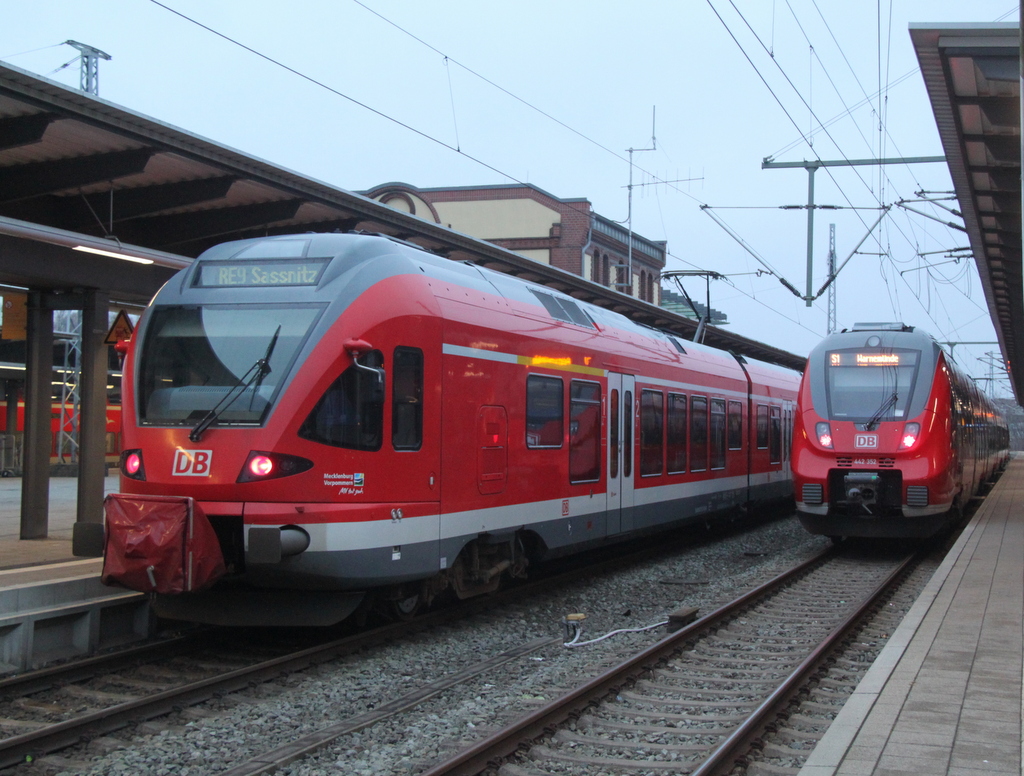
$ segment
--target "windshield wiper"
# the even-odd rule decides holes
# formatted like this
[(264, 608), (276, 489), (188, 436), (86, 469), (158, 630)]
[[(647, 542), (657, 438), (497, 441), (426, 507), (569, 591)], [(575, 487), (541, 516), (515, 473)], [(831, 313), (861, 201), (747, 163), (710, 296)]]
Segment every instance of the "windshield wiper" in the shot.
[(898, 391), (894, 390), (890, 396), (886, 399), (868, 421), (865, 425), (865, 431), (872, 431), (880, 421), (882, 417), (890, 408), (894, 407), (898, 400)]
[(257, 362), (258, 372), (249, 408), (251, 411), (253, 402), (259, 390), (265, 376), (271, 372), (270, 359), (274, 350), (282, 326), (279, 324), (270, 342), (263, 358)]
[[(242, 375), (231, 389), (220, 402), (204, 416), (190, 432), (189, 436), (190, 442), (197, 443), (201, 440), (202, 435), (217, 419), (222, 411), (229, 406), (255, 383), (254, 397), (263, 379), (271, 370), (269, 362), (280, 332), (281, 326), (279, 325), (273, 336), (263, 357), (259, 359)], [(250, 400), (250, 409), (253, 407)]]

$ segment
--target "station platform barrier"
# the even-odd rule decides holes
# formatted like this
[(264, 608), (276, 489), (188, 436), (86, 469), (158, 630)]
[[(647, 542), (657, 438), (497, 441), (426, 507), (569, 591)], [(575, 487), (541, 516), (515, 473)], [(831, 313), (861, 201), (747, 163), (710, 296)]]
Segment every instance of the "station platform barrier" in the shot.
[[(72, 553), (72, 530), (76, 519), (77, 479), (73, 477), (55, 477), (50, 479), (50, 496), (47, 539), (20, 540), (21, 478), (3, 476), (0, 480), (0, 677), (40, 667), (57, 661), (88, 656), (103, 650), (149, 637), (154, 624), (146, 596), (140, 593), (106, 586), (100, 582), (102, 560), (77, 558)], [(105, 493), (117, 490), (118, 478), (113, 476), (105, 479)]]
[(946, 556), (941, 565), (801, 769), (799, 776), (892, 776), (910, 774), (973, 776), (1022, 773), (1022, 729), (1024, 637), (1024, 455), (1014, 458)]

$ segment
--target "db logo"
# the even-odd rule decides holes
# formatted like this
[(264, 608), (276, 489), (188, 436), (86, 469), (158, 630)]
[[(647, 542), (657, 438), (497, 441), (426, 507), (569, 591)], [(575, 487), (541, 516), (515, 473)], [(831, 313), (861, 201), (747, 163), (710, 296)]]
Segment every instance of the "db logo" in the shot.
[(561, 510), (563, 516), (568, 516), (570, 512), (569, 501), (567, 500), (563, 500)]
[(878, 436), (874, 434), (856, 434), (855, 437), (854, 444), (855, 448), (870, 448), (872, 449), (877, 448), (878, 440)]
[(172, 471), (173, 476), (209, 476), (210, 472), (212, 456), (212, 450), (186, 450), (178, 448), (175, 453)]

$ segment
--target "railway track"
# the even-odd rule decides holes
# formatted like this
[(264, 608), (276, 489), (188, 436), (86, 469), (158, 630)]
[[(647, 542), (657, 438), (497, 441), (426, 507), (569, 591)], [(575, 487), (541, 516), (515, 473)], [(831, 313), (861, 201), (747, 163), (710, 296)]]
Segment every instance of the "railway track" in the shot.
[[(806, 683), (806, 675), (824, 661), (830, 643), (842, 639), (892, 582), (901, 577), (913, 560), (869, 560), (832, 547), (660, 642), (441, 764), (430, 766), (423, 776), (484, 773), (517, 776), (588, 773), (594, 771), (697, 774), (727, 773), (768, 721)], [(257, 745), (232, 765), (209, 771), (224, 776), (254, 776), (271, 773), (316, 754), (325, 754), (328, 761), (338, 763), (330, 748), (345, 738), (400, 715), (445, 692), (450, 700), (486, 681), (507, 664), (520, 666), (534, 654), (554, 649), (562, 639), (539, 638), (502, 651), (375, 704), (372, 709), (318, 726), (261, 751)], [(281, 674), (281, 660), (269, 672)], [(395, 630), (410, 628), (407, 623), (398, 623)]]
[(531, 776), (581, 773), (604, 769), (619, 773), (667, 773), (700, 776), (728, 773), (761, 731), (805, 684), (827, 655), (912, 565), (913, 556), (899, 562), (852, 560), (828, 550), (661, 641), (624, 663), (426, 771), (422, 776), (448, 776), (497, 772), (502, 776)]
[[(161, 642), (0, 680), (0, 768), (37, 760), (43, 755), (143, 722), (314, 666), (493, 608), (546, 589), (550, 585), (563, 585), (673, 551), (672, 545), (653, 548), (641, 546), (630, 552), (547, 576), (486, 598), (463, 602), (459, 607), (431, 612), (414, 620), (397, 622), (339, 638), (273, 639), (247, 631), (208, 629)], [(557, 641), (549, 638), (489, 659), (466, 673), (464, 681), (508, 660)], [(434, 691), (426, 685), (392, 708), (394, 712), (432, 696), (446, 685), (442, 681)], [(372, 723), (369, 717), (354, 729)], [(372, 720), (381, 718), (376, 709)]]

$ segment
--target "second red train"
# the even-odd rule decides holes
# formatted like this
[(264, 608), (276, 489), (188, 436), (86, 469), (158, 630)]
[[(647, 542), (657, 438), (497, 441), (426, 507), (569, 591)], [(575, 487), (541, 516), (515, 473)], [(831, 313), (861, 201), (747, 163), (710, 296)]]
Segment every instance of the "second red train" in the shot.
[(844, 537), (924, 538), (937, 534), (957, 519), (964, 505), (1007, 460), (1009, 437), (1006, 423), (989, 398), (949, 359), (931, 335), (902, 323), (861, 323), (824, 339), (810, 354), (800, 388), (793, 452), (794, 481), (799, 519), (809, 531), (838, 539)]

